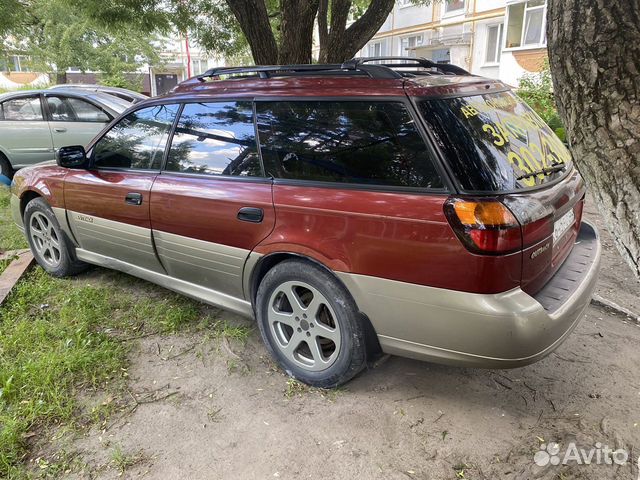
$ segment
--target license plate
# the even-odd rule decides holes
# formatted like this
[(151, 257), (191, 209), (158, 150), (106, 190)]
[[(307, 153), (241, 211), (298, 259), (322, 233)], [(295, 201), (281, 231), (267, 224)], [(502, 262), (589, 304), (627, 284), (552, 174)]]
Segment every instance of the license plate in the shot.
[(571, 209), (554, 223), (553, 240), (555, 245), (566, 233), (575, 222), (575, 218), (574, 214), (573, 209)]

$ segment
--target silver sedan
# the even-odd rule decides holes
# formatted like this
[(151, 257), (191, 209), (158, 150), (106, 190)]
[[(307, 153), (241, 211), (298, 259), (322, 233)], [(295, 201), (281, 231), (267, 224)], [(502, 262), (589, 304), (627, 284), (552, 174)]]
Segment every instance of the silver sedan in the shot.
[(55, 90), (39, 90), (12, 92), (0, 95), (0, 174), (11, 177), (14, 170), (40, 162), (55, 159), (55, 151), (62, 146), (75, 145), (86, 145), (114, 118), (127, 109), (132, 103), (105, 93), (60, 88)]

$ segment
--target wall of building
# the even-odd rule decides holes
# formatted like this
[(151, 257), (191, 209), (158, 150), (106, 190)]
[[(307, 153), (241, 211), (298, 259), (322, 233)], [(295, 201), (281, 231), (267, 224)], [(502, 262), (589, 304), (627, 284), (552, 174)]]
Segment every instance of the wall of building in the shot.
[[(517, 86), (520, 78), (526, 73), (539, 71), (546, 57), (546, 49), (544, 44), (513, 48), (506, 48), (506, 24), (509, 5), (525, 4), (525, 0), (455, 0), (446, 4), (435, 2), (428, 6), (416, 6), (400, 0), (379, 31), (365, 47), (359, 52), (359, 56), (387, 55), (420, 56), (438, 62), (448, 62), (462, 67), (478, 75), (499, 79), (512, 86)], [(418, 35), (421, 41), (418, 45), (414, 39), (410, 48), (402, 48), (402, 39)], [(380, 47), (370, 47), (380, 43)], [(463, 4), (462, 8), (454, 8)]]

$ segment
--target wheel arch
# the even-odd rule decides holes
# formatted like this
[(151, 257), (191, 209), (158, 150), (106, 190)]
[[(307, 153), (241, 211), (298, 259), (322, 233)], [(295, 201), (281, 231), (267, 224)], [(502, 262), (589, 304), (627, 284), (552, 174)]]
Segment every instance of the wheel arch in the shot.
[(363, 323), (365, 330), (365, 336), (368, 358), (374, 358), (382, 354), (382, 350), (378, 340), (376, 331), (367, 315), (359, 308), (352, 294), (342, 280), (336, 275), (332, 269), (320, 261), (305, 254), (287, 251), (276, 251), (262, 256), (254, 263), (248, 276), (248, 282), (245, 284), (247, 289), (245, 296), (250, 302), (255, 313), (257, 291), (260, 283), (269, 270), (285, 260), (295, 259), (306, 261), (321, 268), (330, 274), (349, 294), (358, 308), (358, 313)]
[(45, 198), (42, 193), (35, 190), (27, 190), (22, 193), (20, 200), (20, 213), (21, 217), (25, 217), (24, 216), (25, 209), (28, 203), (37, 198)]

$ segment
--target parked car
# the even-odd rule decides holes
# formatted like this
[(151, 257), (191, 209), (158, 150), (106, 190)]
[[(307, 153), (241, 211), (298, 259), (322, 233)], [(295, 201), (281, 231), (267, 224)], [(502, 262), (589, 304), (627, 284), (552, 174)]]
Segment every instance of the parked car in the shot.
[(145, 100), (149, 98), (147, 95), (127, 89), (122, 88), (91, 84), (61, 84), (49, 87), (49, 89), (76, 89), (106, 94), (123, 100), (129, 103), (137, 103)]
[(62, 146), (73, 144), (86, 145), (112, 120), (128, 108), (131, 104), (120, 99), (102, 94), (88, 91), (44, 90), (20, 91), (0, 95), (0, 174), (11, 177), (14, 170), (40, 162), (55, 159), (55, 150)]
[(182, 83), (171, 95), (142, 102), (117, 120), (88, 145), (59, 149), (57, 165), (28, 168), (15, 175), (11, 205), (16, 224), (23, 228), (38, 263), (55, 277), (80, 272), (88, 263), (120, 270), (198, 299), (256, 319), (267, 349), (289, 375), (314, 386), (333, 387), (349, 380), (380, 352), (454, 365), (499, 368), (519, 367), (539, 360), (557, 348), (577, 324), (590, 300), (599, 267), (600, 249), (596, 228), (581, 220), (586, 188), (566, 149), (544, 122), (503, 84), (425, 60), (376, 58), (335, 65), (222, 68)]

